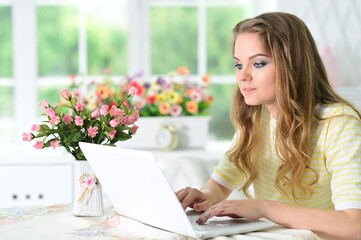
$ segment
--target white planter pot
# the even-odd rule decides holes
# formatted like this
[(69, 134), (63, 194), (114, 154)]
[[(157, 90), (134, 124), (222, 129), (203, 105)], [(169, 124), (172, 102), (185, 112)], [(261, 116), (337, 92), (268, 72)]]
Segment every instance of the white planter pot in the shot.
[(74, 165), (75, 169), (75, 186), (76, 192), (73, 209), (73, 215), (78, 216), (101, 216), (104, 214), (103, 205), (102, 189), (100, 183), (96, 178), (88, 162), (86, 161), (75, 161)]
[[(121, 147), (141, 149), (166, 149), (159, 139), (162, 138), (160, 130), (170, 126), (176, 136), (172, 136), (179, 139), (176, 144), (167, 149), (179, 148), (203, 148), (206, 146), (208, 139), (208, 129), (210, 117), (186, 116), (188, 117), (141, 117), (136, 123), (139, 127), (138, 131), (130, 140), (117, 142), (117, 146)], [(167, 137), (163, 137), (163, 141), (168, 141)]]

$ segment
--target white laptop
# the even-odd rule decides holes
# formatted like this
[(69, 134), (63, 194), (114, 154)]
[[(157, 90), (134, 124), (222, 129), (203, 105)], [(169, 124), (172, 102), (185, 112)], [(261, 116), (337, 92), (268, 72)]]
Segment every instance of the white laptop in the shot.
[(211, 218), (206, 224), (202, 225), (195, 223), (200, 214), (193, 211), (187, 211), (188, 214), (184, 211), (173, 190), (168, 183), (165, 176), (152, 153), (147, 151), (128, 149), (81, 142), (80, 147), (94, 172), (117, 212), (122, 215), (152, 226), (189, 237), (200, 239), (233, 234), (255, 231), (271, 227), (276, 224), (266, 221), (255, 221), (242, 218), (236, 219), (225, 217)]

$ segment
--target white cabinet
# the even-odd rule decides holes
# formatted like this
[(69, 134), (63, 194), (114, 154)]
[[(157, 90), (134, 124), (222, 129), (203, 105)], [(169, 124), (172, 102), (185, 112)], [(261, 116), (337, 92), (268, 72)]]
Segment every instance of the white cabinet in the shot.
[(47, 205), (72, 202), (73, 198), (73, 187), (74, 183), (73, 178), (73, 166), (69, 163), (62, 163), (52, 164), (0, 164), (0, 189), (1, 193), (0, 202), (0, 207), (4, 208), (16, 206), (32, 206)]

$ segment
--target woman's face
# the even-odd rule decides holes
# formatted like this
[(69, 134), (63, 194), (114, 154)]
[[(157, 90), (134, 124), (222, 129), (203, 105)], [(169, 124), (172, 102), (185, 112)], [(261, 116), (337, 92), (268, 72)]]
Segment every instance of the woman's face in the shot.
[(276, 70), (273, 58), (272, 58), (270, 53), (264, 48), (260, 36), (256, 33), (241, 33), (236, 39), (235, 43), (234, 58), (236, 70), (236, 75), (237, 83), (241, 93), (244, 97), (246, 104), (251, 105), (265, 105), (269, 110), (274, 119), (277, 115), (276, 92)]

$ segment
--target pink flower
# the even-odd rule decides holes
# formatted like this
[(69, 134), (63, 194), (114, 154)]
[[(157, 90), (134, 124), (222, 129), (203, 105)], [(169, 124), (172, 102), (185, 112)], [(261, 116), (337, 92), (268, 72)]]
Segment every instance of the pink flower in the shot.
[(109, 113), (111, 116), (118, 117), (122, 117), (124, 115), (124, 111), (123, 110), (118, 108), (114, 105), (113, 105), (109, 111)]
[(77, 111), (83, 111), (84, 109), (84, 104), (79, 101), (77, 102), (75, 107)]
[(31, 128), (31, 131), (36, 131), (36, 132), (40, 130), (41, 128), (41, 126), (36, 124), (33, 124)]
[(60, 146), (60, 141), (58, 140), (54, 140), (50, 142), (50, 144), (53, 148), (54, 149)]
[(118, 119), (114, 119), (109, 122), (109, 123), (111, 127), (117, 127), (120, 123), (121, 121)]
[(133, 124), (131, 131), (130, 129), (130, 134), (132, 134), (132, 135), (136, 133), (139, 127), (140, 126), (134, 125)]
[(93, 138), (97, 135), (98, 131), (98, 127), (92, 127), (90, 126), (88, 130), (88, 135)]
[(110, 139), (114, 139), (115, 136), (117, 132), (116, 130), (111, 130), (113, 131), (109, 132), (109, 135)]
[(56, 115), (53, 109), (51, 108), (47, 108), (45, 111), (46, 115), (50, 117), (51, 119), (55, 117), (56, 117)]
[(100, 115), (100, 111), (98, 107), (97, 109), (96, 109), (91, 113), (91, 117), (94, 118), (98, 118)]
[(202, 99), (202, 95), (199, 91), (195, 90), (193, 90), (190, 95), (191, 100), (194, 102), (200, 102)]
[(44, 110), (49, 107), (49, 103), (48, 100), (44, 99), (40, 104), (40, 106), (39, 104), (40, 108)]
[(23, 136), (22, 140), (25, 141), (31, 141), (33, 138), (33, 134), (31, 133), (23, 133), (22, 136)]
[(73, 97), (78, 99), (82, 98), (82, 94), (80, 90), (78, 89), (73, 89), (72, 91), (72, 95)]
[(69, 99), (71, 95), (71, 93), (66, 89), (62, 89), (60, 92), (61, 97), (62, 97), (67, 100), (69, 100)]
[(44, 147), (43, 143), (39, 141), (38, 140), (35, 144), (35, 145), (32, 146), (36, 149), (43, 149)]
[(108, 113), (109, 107), (106, 105), (104, 105), (102, 106), (100, 111), (101, 115), (106, 116)]
[(75, 125), (78, 126), (83, 126), (84, 122), (83, 124), (83, 119), (79, 116), (75, 116)]
[(131, 96), (129, 97), (133, 97), (138, 91), (136, 87), (132, 86), (129, 91), (128, 94)]
[(73, 121), (73, 118), (68, 114), (67, 114), (61, 119), (67, 124), (68, 124)]
[(138, 99), (140, 100), (136, 101), (135, 106), (137, 109), (141, 109), (145, 107), (146, 103), (144, 99)]
[(57, 124), (60, 122), (60, 117), (58, 116), (53, 117), (50, 121), (50, 124), (56, 125)]
[(170, 114), (173, 116), (179, 116), (182, 112), (182, 107), (179, 105), (177, 104), (175, 104), (171, 106), (170, 110)]

